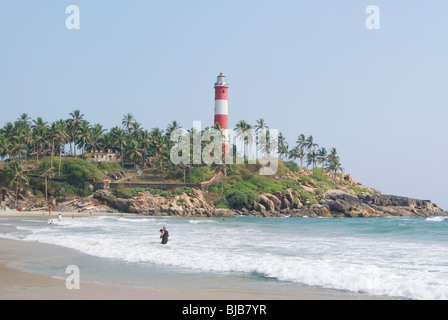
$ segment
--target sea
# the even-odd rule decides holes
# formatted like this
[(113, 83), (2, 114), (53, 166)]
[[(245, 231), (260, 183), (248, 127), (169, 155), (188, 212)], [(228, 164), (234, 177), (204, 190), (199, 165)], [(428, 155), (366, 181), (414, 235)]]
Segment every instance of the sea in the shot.
[[(122, 215), (68, 218), (61, 218), (5, 217), (0, 218), (0, 227), (15, 227), (13, 232), (0, 233), (0, 238), (45, 243), (73, 249), (84, 254), (75, 261), (63, 256), (58, 259), (25, 260), (20, 267), (26, 270), (41, 273), (49, 273), (61, 277), (67, 277), (66, 266), (75, 264), (80, 268), (83, 281), (175, 290), (198, 290), (214, 292), (258, 292), (262, 295), (278, 294), (291, 299), (299, 292), (331, 292), (335, 298), (375, 297), (425, 300), (448, 300), (448, 217), (330, 218), (299, 218), (295, 217), (271, 218), (240, 216), (229, 218), (156, 217)], [(160, 244), (160, 229), (165, 226), (170, 234), (168, 245)]]

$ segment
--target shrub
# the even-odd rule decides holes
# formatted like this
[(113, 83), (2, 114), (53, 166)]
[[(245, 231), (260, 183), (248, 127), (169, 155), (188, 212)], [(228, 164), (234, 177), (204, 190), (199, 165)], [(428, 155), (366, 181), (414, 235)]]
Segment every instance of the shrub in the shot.
[(173, 194), (177, 195), (181, 195), (182, 193), (186, 193), (187, 195), (191, 195), (195, 192), (194, 191), (192, 188), (185, 186), (180, 187), (176, 188)]
[(70, 179), (77, 180), (87, 180), (94, 179), (97, 181), (102, 181), (102, 175), (99, 169), (95, 165), (91, 164), (86, 161), (82, 159), (77, 158), (75, 159), (68, 159), (62, 161), (61, 170), (62, 175)]
[(227, 197), (221, 197), (220, 199), (216, 200), (214, 204), (215, 206), (215, 208), (222, 208), (227, 209), (229, 208), (229, 204), (226, 198)]
[(104, 171), (109, 175), (118, 173), (118, 172), (122, 171), (121, 165), (119, 163), (111, 162), (102, 162), (98, 165), (98, 169)]
[(251, 208), (253, 204), (255, 201), (259, 201), (259, 199), (256, 194), (256, 193), (250, 190), (236, 190), (228, 194), (225, 197), (229, 207), (234, 209)]
[(284, 161), (284, 165), (293, 172), (297, 172), (299, 170), (299, 166), (296, 162), (292, 161), (286, 161), (285, 163)]
[(210, 180), (210, 179), (214, 177), (215, 174), (213, 170), (208, 166), (201, 166), (197, 167), (193, 167), (193, 168), (190, 172), (189, 177), (191, 182), (193, 183), (197, 183)]
[(217, 185), (216, 184), (212, 184), (205, 187), (205, 188), (208, 192), (216, 194), (219, 194), (221, 192)]

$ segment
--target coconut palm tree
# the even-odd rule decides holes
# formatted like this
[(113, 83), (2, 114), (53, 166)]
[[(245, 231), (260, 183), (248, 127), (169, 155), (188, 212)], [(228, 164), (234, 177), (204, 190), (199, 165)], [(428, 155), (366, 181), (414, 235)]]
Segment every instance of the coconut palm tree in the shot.
[(336, 148), (332, 147), (334, 148), (331, 148), (328, 156), (328, 161), (330, 161), (338, 157), (338, 154)]
[(132, 160), (134, 163), (134, 169), (137, 169), (137, 161), (142, 157), (141, 148), (139, 144), (136, 140), (132, 140), (127, 146), (126, 149), (126, 153), (130, 160)]
[(318, 164), (319, 162), (322, 166), (322, 168), (323, 170), (326, 165), (328, 160), (328, 157), (327, 150), (323, 147), (317, 151), (317, 156)]
[(72, 143), (73, 145), (73, 152), (72, 154), (76, 155), (76, 143), (78, 139), (78, 131), (80, 127), (82, 122), (83, 122), (84, 114), (81, 114), (80, 110), (76, 109), (78, 110), (75, 110), (69, 114), (69, 115), (73, 118), (69, 119), (70, 126), (69, 124), (70, 129), (69, 133), (70, 141), (70, 150), (72, 147)]
[(67, 128), (67, 124), (64, 120), (60, 120), (55, 123), (55, 125), (53, 134), (54, 140), (55, 142), (56, 140), (59, 144), (59, 167), (58, 174), (61, 175), (61, 170), (62, 154), (64, 147), (66, 141), (67, 143), (68, 139)]
[(10, 155), (11, 151), (10, 149), (11, 145), (9, 140), (4, 134), (0, 134), (0, 157), (3, 159), (7, 158)]
[(22, 166), (19, 161), (14, 161), (9, 164), (8, 169), (8, 173), (10, 180), (10, 186), (16, 185), (16, 197), (15, 202), (17, 208), (17, 203), (19, 191), (19, 187), (23, 184), (27, 184), (29, 181), (28, 173), (27, 172)]
[(14, 129), (15, 133), (11, 141), (11, 150), (12, 154), (16, 156), (19, 161), (22, 161), (22, 154), (27, 146), (25, 137), (24, 128), (19, 126), (18, 126)]
[(127, 136), (124, 130), (117, 127), (115, 127), (111, 129), (112, 135), (115, 142), (114, 144), (118, 146), (119, 146), (121, 159), (122, 167), (123, 169), (124, 167), (124, 157), (125, 147), (127, 143)]
[(134, 121), (134, 116), (130, 113), (128, 113), (123, 116), (122, 121), (123, 128), (126, 128), (127, 133), (129, 134), (130, 132), (130, 127), (131, 125)]
[(48, 129), (48, 123), (44, 121), (41, 117), (39, 117), (35, 120), (33, 120), (32, 130), (33, 129), (35, 131), (39, 131)]
[(76, 133), (77, 135), (77, 139), (76, 139), (78, 147), (82, 148), (81, 149), (82, 154), (84, 154), (85, 149), (91, 139), (91, 132), (90, 127), (87, 121), (82, 121), (80, 124), (78, 129)]
[(147, 130), (143, 130), (140, 135), (140, 137), (139, 141), (142, 148), (143, 161), (143, 165), (142, 166), (144, 170), (146, 163), (146, 157), (148, 153), (148, 151), (151, 145), (151, 138), (149, 133)]
[(153, 157), (158, 158), (162, 155), (164, 150), (166, 146), (165, 140), (163, 138), (163, 130), (162, 132), (159, 128), (155, 128), (151, 130), (150, 135), (151, 142), (150, 145), (150, 151), (155, 156)]
[(260, 131), (258, 130), (269, 129), (269, 128), (266, 124), (265, 120), (261, 118), (257, 120), (256, 121), (257, 124), (254, 127), (256, 132)]
[(311, 135), (307, 137), (304, 146), (305, 150), (309, 152), (309, 151), (314, 150), (320, 146), (318, 144), (314, 142), (313, 135), (312, 137)]
[(342, 173), (344, 170), (341, 165), (340, 160), (338, 156), (336, 156), (329, 159), (328, 168), (329, 171), (333, 173), (333, 179), (336, 179), (336, 175), (339, 170)]
[(279, 154), (281, 158), (286, 157), (287, 157), (289, 153), (288, 146), (286, 139), (281, 132), (280, 132), (278, 136), (278, 144)]
[(300, 167), (303, 167), (303, 161), (306, 156), (306, 154), (303, 148), (300, 148), (297, 146), (295, 147), (289, 151), (289, 158), (295, 160), (299, 159), (300, 161)]
[(90, 145), (89, 147), (91, 152), (94, 152), (99, 149), (99, 146), (106, 130), (99, 124), (95, 124), (90, 130), (90, 137), (89, 141)]
[(300, 134), (297, 139), (296, 142), (298, 149), (305, 149), (306, 145), (306, 138), (304, 134)]
[[(245, 147), (247, 144), (247, 149), (249, 152), (250, 147), (248, 146), (253, 145), (251, 144), (255, 142), (255, 140), (252, 129), (252, 125), (251, 125), (244, 120), (240, 120), (235, 126), (235, 130), (236, 138), (240, 138), (239, 139), (243, 138), (244, 139), (244, 143)], [(243, 151), (246, 155), (245, 149), (246, 151), (246, 146), (243, 150)]]
[(143, 129), (142, 130), (141, 124), (136, 121), (135, 121), (131, 123), (130, 131), (131, 129), (131, 135), (133, 139), (138, 140)]
[(23, 113), (22, 113), (18, 119), (16, 120), (24, 126), (27, 127), (29, 127), (31, 119), (28, 115), (29, 114)]
[(7, 139), (11, 140), (14, 135), (14, 126), (11, 122), (7, 122), (3, 127), (1, 131)]
[(49, 163), (44, 161), (40, 167), (40, 177), (44, 177), (45, 181), (45, 193), (46, 201), (48, 204), (48, 179), (54, 177), (54, 173), (53, 169)]
[(307, 155), (307, 165), (308, 165), (312, 164), (313, 178), (315, 178), (315, 174), (314, 170), (317, 162), (318, 161), (317, 158), (318, 158), (317, 153), (315, 150), (311, 150)]

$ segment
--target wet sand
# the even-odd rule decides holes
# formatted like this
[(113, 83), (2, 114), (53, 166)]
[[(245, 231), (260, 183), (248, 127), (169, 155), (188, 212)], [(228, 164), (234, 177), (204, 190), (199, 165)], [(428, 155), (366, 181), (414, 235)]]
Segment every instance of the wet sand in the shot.
[[(180, 289), (175, 291), (159, 288), (134, 287), (130, 286), (91, 282), (83, 282), (81, 277), (80, 289), (66, 289), (66, 279), (48, 274), (35, 273), (21, 270), (21, 262), (29, 260), (38, 261), (42, 259), (56, 259), (60, 257), (68, 257), (74, 260), (86, 255), (75, 250), (55, 245), (6, 239), (0, 239), (0, 300), (337, 300), (341, 299), (348, 300), (368, 300), (372, 299), (389, 300), (394, 298), (351, 293), (343, 293), (331, 290), (303, 286), (301, 290), (293, 295), (285, 293), (247, 292), (219, 292), (207, 290), (189, 291)], [(42, 217), (42, 212), (9, 212), (0, 215), (0, 217)], [(87, 217), (91, 215), (89, 212), (61, 212), (62, 217)], [(13, 227), (0, 225), (0, 233), (6, 233), (14, 231)], [(103, 216), (108, 214), (91, 212), (93, 216)], [(50, 216), (56, 219), (59, 213), (53, 212)], [(49, 218), (48, 213), (43, 216), (44, 220)], [(124, 214), (114, 213), (109, 215), (119, 216)]]
[(101, 300), (193, 300), (264, 299), (269, 299), (274, 297), (262, 297), (256, 294), (197, 292), (157, 290), (150, 288), (143, 288), (94, 283), (85, 283), (81, 281), (79, 289), (66, 289), (66, 280), (43, 274), (31, 273), (19, 270), (17, 267), (22, 259), (26, 259), (32, 256), (39, 256), (45, 259), (67, 255), (75, 257), (82, 254), (72, 250), (52, 245), (21, 241), (0, 239), (0, 300), (7, 300)]

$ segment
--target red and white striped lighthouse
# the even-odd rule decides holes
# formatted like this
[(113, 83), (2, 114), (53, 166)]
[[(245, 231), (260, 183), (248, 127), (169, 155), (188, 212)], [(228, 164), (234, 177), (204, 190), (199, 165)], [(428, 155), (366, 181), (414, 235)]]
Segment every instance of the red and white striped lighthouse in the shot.
[(226, 82), (226, 77), (221, 72), (214, 85), (215, 91), (215, 105), (214, 126), (215, 128), (217, 123), (222, 130), (223, 134), (223, 145), (225, 146), (225, 150), (228, 151), (228, 99), (228, 85)]

